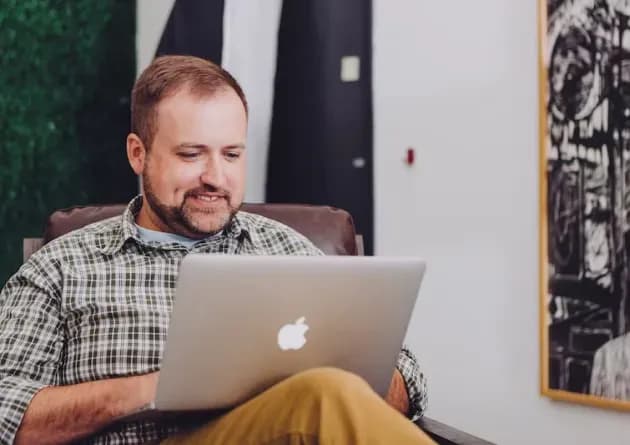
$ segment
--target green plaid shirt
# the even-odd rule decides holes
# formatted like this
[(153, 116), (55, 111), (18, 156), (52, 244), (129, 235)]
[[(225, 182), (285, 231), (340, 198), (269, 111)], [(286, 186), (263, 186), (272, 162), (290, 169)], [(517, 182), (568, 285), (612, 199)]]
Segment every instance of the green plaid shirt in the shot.
[[(173, 301), (178, 268), (183, 257), (191, 252), (208, 253), (269, 255), (322, 255), (321, 251), (303, 236), (286, 226), (258, 215), (239, 212), (221, 236), (199, 241), (189, 248), (177, 243), (161, 243), (142, 240), (134, 223), (143, 199), (137, 196), (129, 205), (123, 215), (92, 224), (52, 241), (34, 254), (6, 284), (0, 295), (0, 444), (11, 444), (30, 401), (37, 391), (47, 386), (71, 385), (95, 380), (143, 374), (159, 370)], [(177, 423), (143, 421), (122, 424), (89, 438), (85, 443), (100, 444), (137, 444), (162, 439), (179, 431)], [(426, 383), (410, 350), (404, 348), (397, 363), (408, 388), (413, 416), (420, 415), (426, 406)]]

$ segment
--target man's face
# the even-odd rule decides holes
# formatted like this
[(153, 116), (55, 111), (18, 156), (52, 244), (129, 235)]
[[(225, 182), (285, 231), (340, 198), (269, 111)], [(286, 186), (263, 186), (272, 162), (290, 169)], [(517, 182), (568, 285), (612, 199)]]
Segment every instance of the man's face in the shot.
[(200, 239), (220, 231), (227, 225), (242, 203), (245, 189), (245, 148), (247, 128), (247, 116), (241, 100), (232, 89), (219, 90), (214, 96), (200, 98), (193, 96), (185, 89), (159, 102), (158, 108), (157, 129), (151, 147), (147, 149), (141, 172), (145, 198), (138, 223), (149, 228), (178, 234), (191, 238)]

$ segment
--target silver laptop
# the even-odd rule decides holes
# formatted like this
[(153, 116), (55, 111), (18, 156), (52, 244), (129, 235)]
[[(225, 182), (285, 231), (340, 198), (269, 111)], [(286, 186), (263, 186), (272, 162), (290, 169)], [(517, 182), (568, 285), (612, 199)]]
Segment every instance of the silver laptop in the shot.
[(314, 367), (336, 367), (361, 375), (380, 396), (386, 394), (425, 271), (425, 262), (416, 258), (328, 256), (318, 257), (283, 256), (239, 256), (190, 254), (181, 263), (176, 292), (176, 301), (171, 319), (155, 401), (146, 410), (163, 412), (226, 409), (242, 403), (292, 374)]

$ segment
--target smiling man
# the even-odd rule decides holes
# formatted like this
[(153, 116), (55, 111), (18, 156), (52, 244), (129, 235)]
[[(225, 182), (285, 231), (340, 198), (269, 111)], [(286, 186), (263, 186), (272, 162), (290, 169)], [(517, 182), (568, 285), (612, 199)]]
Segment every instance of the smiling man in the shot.
[(132, 132), (127, 139), (127, 153), (132, 169), (142, 178), (143, 194), (131, 201), (123, 215), (93, 224), (59, 238), (42, 248), (9, 280), (0, 294), (0, 443), (39, 444), (67, 443), (79, 440), (90, 444), (193, 443), (275, 444), (349, 443), (418, 444), (432, 442), (400, 413), (413, 417), (421, 414), (426, 404), (425, 381), (410, 350), (402, 349), (386, 401), (380, 398), (361, 378), (341, 370), (325, 368), (309, 370), (289, 378), (220, 417), (212, 419), (184, 416), (174, 419), (113, 422), (153, 400), (172, 306), (179, 263), (190, 252), (236, 254), (289, 255), (322, 255), (305, 237), (278, 222), (240, 211), (245, 189), (247, 104), (240, 86), (226, 71), (211, 63), (194, 57), (168, 56), (156, 59), (139, 77), (132, 94)]
[(146, 73), (148, 78), (140, 78), (134, 90), (132, 107), (133, 131), (127, 138), (127, 151), (132, 168), (142, 179), (145, 199), (136, 220), (139, 225), (153, 230), (181, 235), (193, 239), (201, 239), (221, 231), (236, 214), (243, 200), (245, 187), (245, 147), (247, 131), (247, 106), (244, 94), (234, 79), (225, 76), (224, 84), (219, 83), (220, 78), (204, 77), (205, 72), (194, 72), (198, 59), (172, 58), (158, 59), (154, 65), (167, 67), (174, 60), (178, 60), (182, 70), (190, 63), (190, 79), (186, 80), (187, 86), (183, 88), (177, 80), (184, 81), (185, 71), (172, 76), (172, 83), (156, 84), (151, 72)]

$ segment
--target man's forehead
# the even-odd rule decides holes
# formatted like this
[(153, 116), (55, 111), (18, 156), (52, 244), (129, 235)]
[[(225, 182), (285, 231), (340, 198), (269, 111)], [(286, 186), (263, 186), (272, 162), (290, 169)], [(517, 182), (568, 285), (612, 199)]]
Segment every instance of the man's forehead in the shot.
[(239, 97), (233, 92), (226, 91), (211, 96), (199, 97), (183, 92), (166, 98), (161, 101), (157, 108), (156, 122), (158, 127), (167, 126), (171, 131), (176, 129), (187, 130), (202, 130), (206, 127), (218, 126), (219, 128), (228, 127), (246, 131), (247, 123), (247, 115)]

